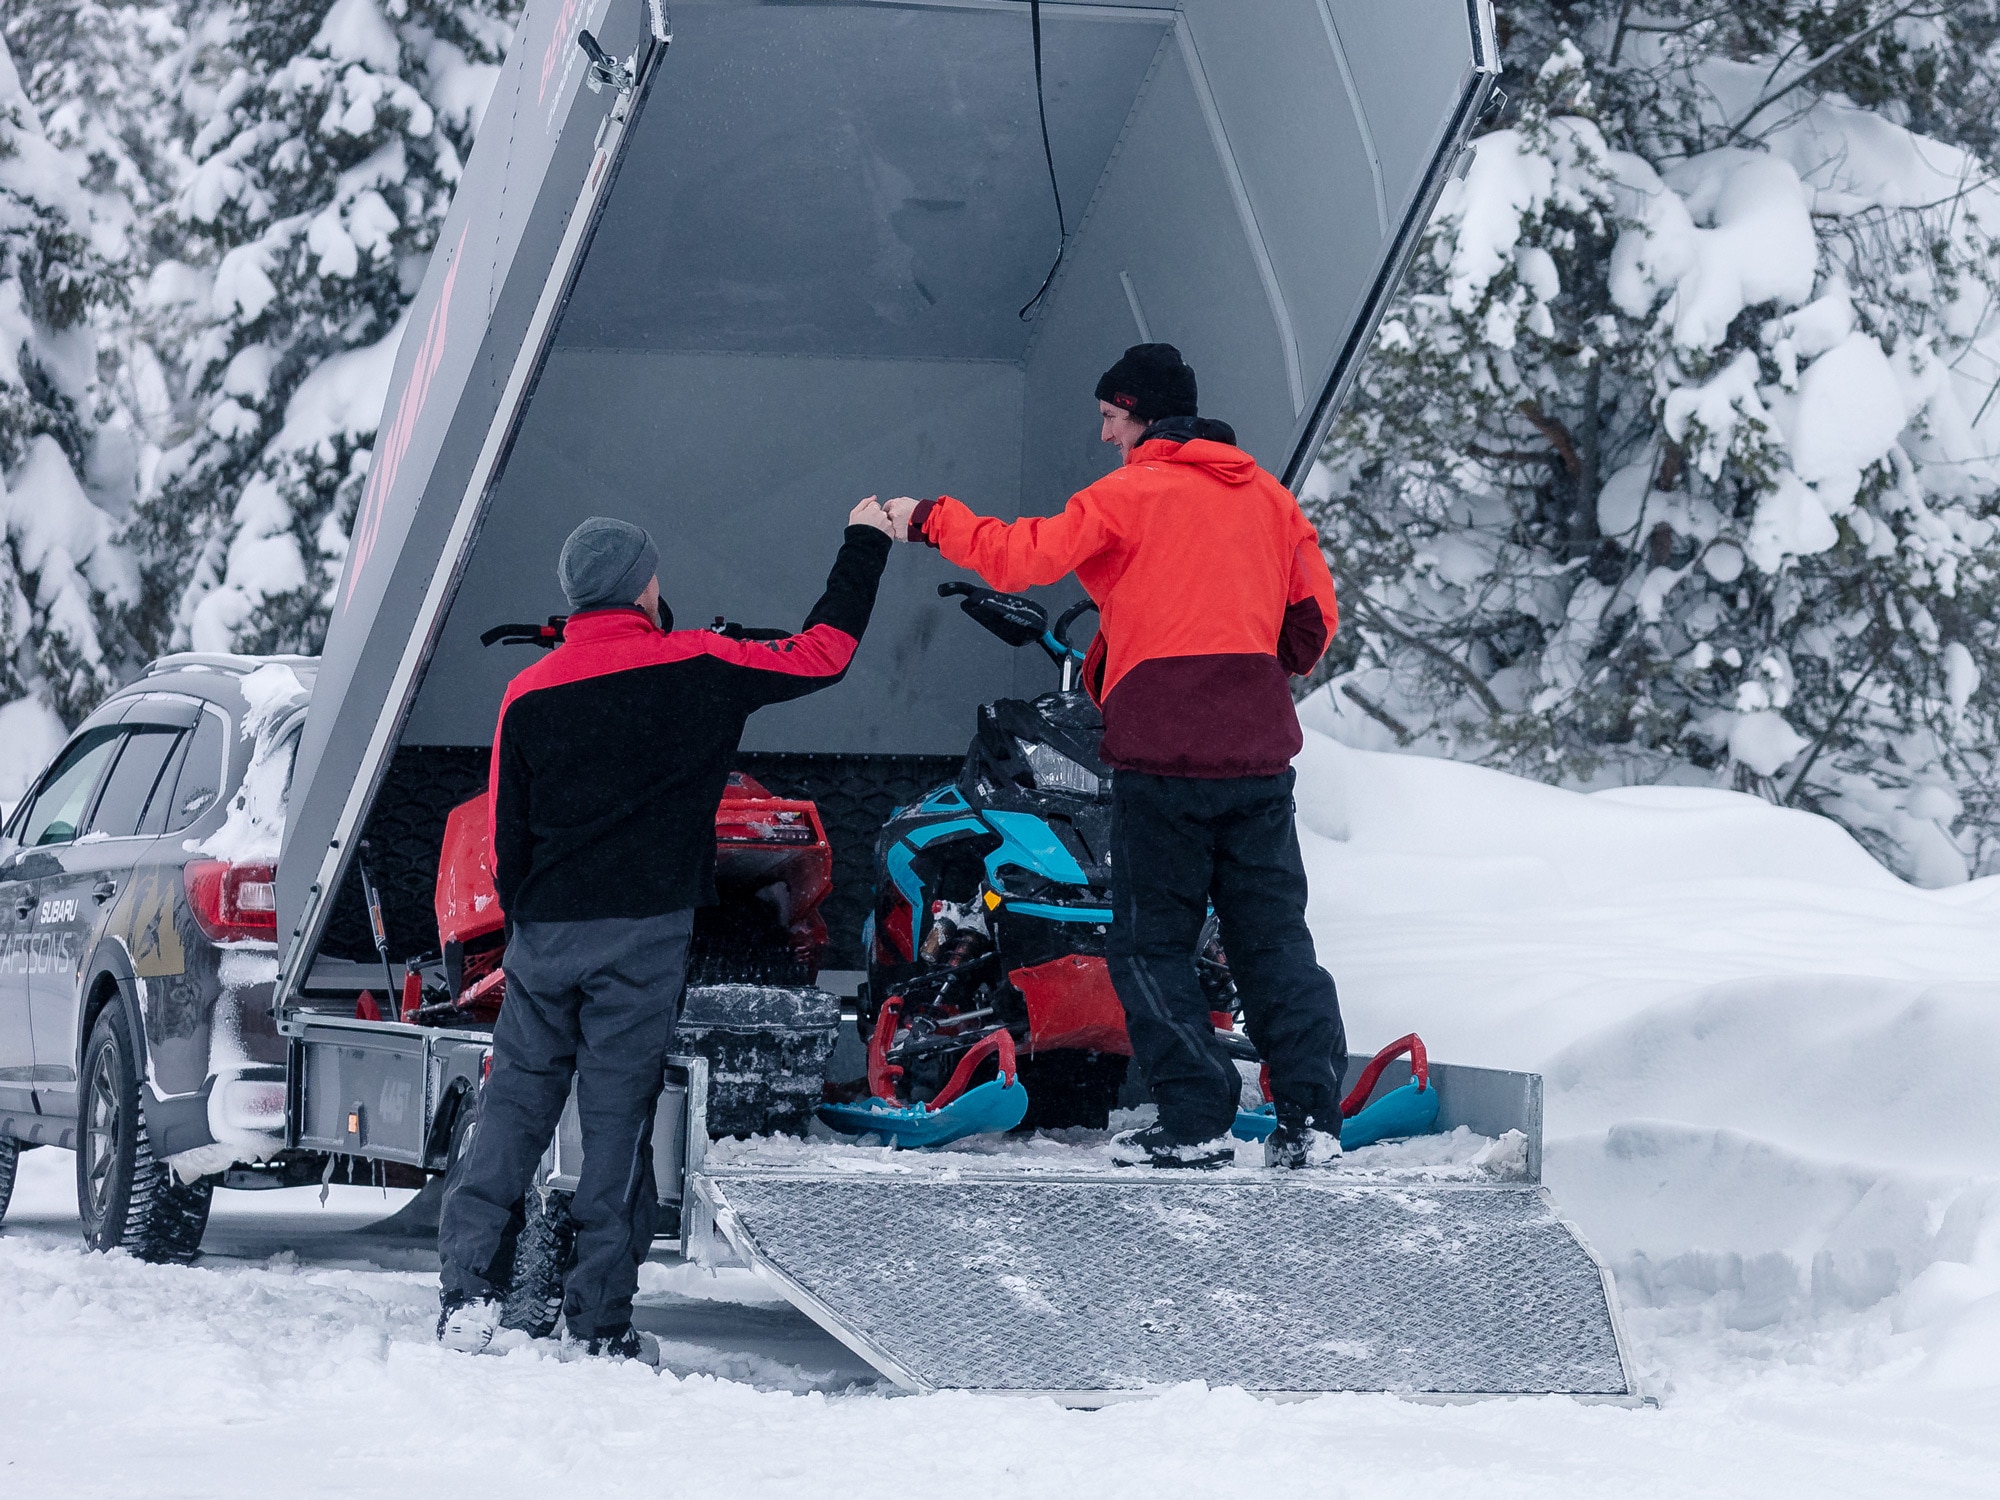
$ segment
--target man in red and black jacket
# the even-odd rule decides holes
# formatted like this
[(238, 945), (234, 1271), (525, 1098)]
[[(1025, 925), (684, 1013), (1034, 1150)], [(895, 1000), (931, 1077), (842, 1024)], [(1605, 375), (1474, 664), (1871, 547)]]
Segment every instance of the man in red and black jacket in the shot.
[(1240, 1082), (1234, 1065), (1215, 1040), (1194, 960), (1211, 902), (1251, 1036), (1268, 1065), (1280, 1123), (1266, 1150), (1270, 1163), (1294, 1168), (1338, 1154), (1338, 1082), (1347, 1054), (1334, 983), (1318, 963), (1305, 918), (1307, 884), (1294, 823), (1292, 758), (1303, 744), (1288, 681), (1317, 664), (1338, 624), (1333, 585), (1315, 532), (1289, 491), (1238, 447), (1228, 424), (1199, 417), (1194, 373), (1170, 344), (1133, 346), (1097, 385), (1102, 440), (1121, 449), (1123, 466), (1072, 497), (1059, 515), (1002, 523), (947, 497), (889, 502), (899, 533), (927, 542), (1001, 591), (1054, 583), (1072, 572), (1099, 607), (1100, 627), (1083, 666), (1084, 685), (1104, 712), (1103, 758), (1113, 769), (1111, 973), (1135, 1053), (1158, 1107), (1158, 1125), (1121, 1136), (1113, 1148), (1121, 1162), (1213, 1166), (1226, 1161)]
[(657, 1361), (657, 1346), (630, 1326), (638, 1266), (650, 1249), (656, 1196), (650, 1162), (650, 1127), (678, 1009), (695, 907), (715, 903), (714, 819), (748, 716), (758, 708), (829, 687), (843, 678), (868, 623), (892, 540), (889, 518), (872, 496), (854, 509), (825, 591), (798, 634), (772, 641), (739, 641), (708, 630), (674, 631), (660, 600), (656, 547), (644, 531), (618, 520), (588, 519), (567, 539), (557, 568), (570, 609), (561, 646), (511, 681), (499, 711), (490, 781), (496, 887), (508, 924), (506, 999), (493, 1033), (493, 1059), (470, 1144), (452, 1170), (441, 1217), (442, 1305), (437, 1335), (447, 1346), (476, 1352), (490, 1342), (523, 1199), (576, 1078), (585, 1162), (570, 1211), (577, 1223), (575, 1262), (565, 1281), (564, 1328), (591, 1353)]

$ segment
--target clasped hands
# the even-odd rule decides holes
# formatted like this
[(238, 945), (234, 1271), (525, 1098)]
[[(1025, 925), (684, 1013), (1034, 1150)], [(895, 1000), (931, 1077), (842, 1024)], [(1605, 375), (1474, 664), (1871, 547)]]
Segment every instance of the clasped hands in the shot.
[(911, 497), (897, 497), (884, 504), (871, 495), (858, 503), (850, 513), (848, 524), (872, 526), (897, 541), (909, 541), (913, 539), (910, 532), (911, 519), (920, 502)]

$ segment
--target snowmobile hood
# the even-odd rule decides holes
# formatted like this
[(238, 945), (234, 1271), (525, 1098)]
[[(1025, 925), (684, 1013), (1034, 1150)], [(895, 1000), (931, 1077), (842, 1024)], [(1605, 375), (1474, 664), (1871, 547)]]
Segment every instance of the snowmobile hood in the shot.
[(1174, 463), (1200, 467), (1222, 482), (1240, 486), (1251, 482), (1258, 470), (1256, 460), (1239, 448), (1209, 439), (1198, 438), (1179, 443), (1169, 439), (1155, 439), (1135, 446), (1127, 457), (1127, 465), (1151, 462)]

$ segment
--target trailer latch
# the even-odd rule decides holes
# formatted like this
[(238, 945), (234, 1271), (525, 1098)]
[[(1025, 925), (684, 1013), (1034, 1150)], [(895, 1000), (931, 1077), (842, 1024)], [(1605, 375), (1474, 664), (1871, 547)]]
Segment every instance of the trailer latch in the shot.
[(632, 68), (606, 53), (591, 31), (579, 30), (577, 41), (589, 59), (589, 68), (586, 78), (586, 84), (594, 94), (601, 91), (608, 84), (621, 95), (631, 92), (635, 84), (635, 76)]

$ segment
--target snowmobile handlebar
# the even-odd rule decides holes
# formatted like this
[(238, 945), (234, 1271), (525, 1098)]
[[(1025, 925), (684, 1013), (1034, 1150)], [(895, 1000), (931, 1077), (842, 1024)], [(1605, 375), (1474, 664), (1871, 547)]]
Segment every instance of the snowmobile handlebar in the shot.
[(1419, 1034), (1411, 1033), (1396, 1040), (1381, 1049), (1364, 1068), (1355, 1086), (1341, 1103), (1342, 1118), (1351, 1118), (1368, 1104), (1370, 1095), (1381, 1074), (1389, 1062), (1407, 1053), (1410, 1057), (1413, 1080), (1420, 1090), (1429, 1087), (1429, 1072), (1427, 1050)]
[(498, 625), (481, 633), (480, 640), (482, 647), (489, 647), (496, 644), (533, 644), (548, 650), (561, 643), (567, 616), (549, 616), (545, 624), (527, 624), (515, 623)]
[(1094, 601), (1087, 598), (1074, 604), (1060, 616), (1050, 631), (1050, 636), (1054, 644), (1071, 658), (1078, 662), (1083, 660), (1085, 653), (1069, 643), (1068, 634), (1070, 627), (1086, 613), (1095, 613), (1098, 608)]
[(1023, 596), (1007, 594), (962, 581), (938, 584), (938, 593), (941, 598), (960, 597), (962, 610), (976, 622), (1011, 646), (1039, 645), (1065, 672), (1065, 687), (1070, 670), (1084, 659), (1084, 651), (1068, 643), (1068, 629), (1084, 614), (1098, 609), (1093, 601), (1086, 599), (1075, 603), (1051, 625), (1045, 607)]

